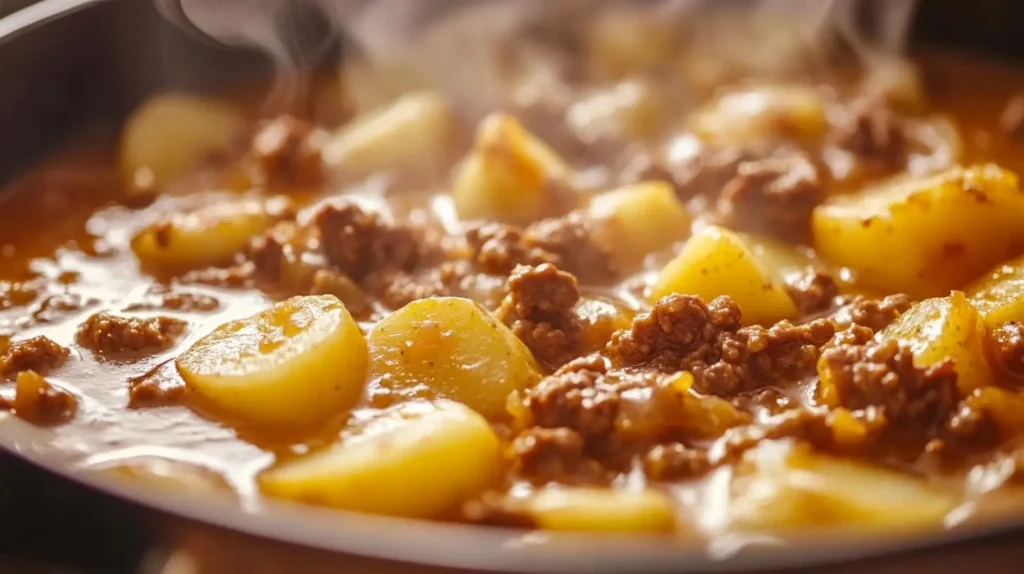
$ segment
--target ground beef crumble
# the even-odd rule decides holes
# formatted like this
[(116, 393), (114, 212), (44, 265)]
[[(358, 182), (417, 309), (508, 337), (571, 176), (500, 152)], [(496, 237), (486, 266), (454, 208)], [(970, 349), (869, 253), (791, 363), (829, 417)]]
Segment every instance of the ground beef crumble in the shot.
[(1019, 322), (1007, 322), (992, 331), (991, 336), (993, 354), (998, 365), (1007, 373), (1018, 378), (1024, 377), (1024, 325)]
[(170, 347), (185, 330), (188, 323), (179, 319), (163, 316), (148, 318), (126, 317), (111, 315), (103, 312), (93, 315), (80, 325), (76, 337), (77, 343), (100, 354), (163, 350)]
[(525, 229), (523, 235), (526, 244), (556, 255), (559, 259), (555, 263), (558, 267), (575, 276), (581, 281), (597, 283), (606, 282), (617, 277), (618, 272), (614, 266), (611, 256), (594, 241), (591, 220), (586, 216), (577, 212), (573, 212), (563, 217), (538, 221)]
[(545, 263), (559, 264), (561, 262), (558, 256), (526, 241), (522, 229), (511, 225), (493, 223), (474, 227), (467, 231), (466, 237), (471, 253), (471, 259), (483, 272), (494, 275), (508, 276), (518, 264), (535, 266)]
[(578, 355), (582, 339), (583, 326), (574, 309), (581, 296), (575, 277), (558, 269), (552, 265), (546, 263), (536, 267), (518, 266), (508, 280), (509, 294), (498, 311), (499, 319), (508, 326), (526, 345), (540, 362), (551, 368), (560, 366)]
[(372, 273), (386, 270), (409, 271), (414, 270), (421, 260), (421, 235), (411, 226), (388, 223), (380, 214), (362, 209), (352, 201), (322, 206), (313, 216), (313, 224), (318, 231), (322, 250), (329, 263), (355, 280), (360, 282)]
[(165, 361), (142, 375), (128, 379), (129, 398), (128, 403), (128, 408), (141, 408), (165, 406), (178, 404), (185, 393), (185, 384), (178, 373), (173, 361)]
[(16, 384), (16, 394), (12, 406), (15, 414), (20, 418), (37, 425), (53, 425), (65, 422), (73, 418), (77, 410), (77, 399), (70, 393), (52, 385), (36, 372), (31, 370), (25, 370), (18, 374)]
[(837, 302), (839, 307), (833, 317), (840, 327), (855, 325), (866, 327), (875, 332), (879, 332), (908, 310), (912, 304), (911, 298), (904, 294), (893, 294), (880, 299), (876, 299), (858, 295), (851, 298), (841, 298)]
[(849, 104), (840, 118), (832, 134), (836, 145), (850, 152), (871, 168), (891, 170), (899, 168), (905, 159), (908, 146), (905, 121), (882, 101), (869, 99), (862, 99)]
[(10, 342), (5, 351), (0, 357), (0, 376), (7, 378), (15, 375), (23, 371), (34, 371), (38, 373), (46, 373), (62, 365), (70, 357), (70, 351), (45, 336), (38, 336), (30, 339)]
[(798, 325), (782, 321), (769, 328), (757, 326), (741, 327), (742, 317), (739, 307), (728, 297), (719, 297), (706, 305), (699, 297), (675, 294), (662, 299), (651, 312), (637, 316), (630, 329), (617, 333), (604, 351), (617, 363), (624, 366), (648, 366), (665, 373), (673, 373), (682, 370), (693, 372), (696, 389), (701, 392), (726, 397), (759, 389), (778, 381), (800, 380), (813, 374), (821, 347), (833, 337), (836, 329), (831, 321), (822, 319)]
[(729, 227), (767, 235), (794, 242), (807, 241), (810, 230), (810, 220), (813, 209), (826, 197), (817, 169), (807, 157), (796, 153), (753, 161), (744, 162), (739, 165), (737, 175), (724, 186), (716, 204), (719, 220)]
[(309, 122), (287, 115), (261, 123), (251, 142), (249, 154), (256, 168), (256, 172), (260, 179), (269, 184), (300, 185), (310, 185), (318, 183), (323, 177), (321, 158), (321, 151), (324, 135), (314, 128)]
[(824, 350), (821, 359), (822, 382), (819, 390), (838, 406), (854, 411), (876, 408), (881, 410), (886, 421), (895, 429), (925, 439), (935, 436), (957, 405), (957, 374), (951, 360), (925, 368), (915, 367), (912, 350), (893, 340), (857, 345), (844, 345)]
[(813, 267), (809, 267), (786, 285), (786, 290), (795, 303), (800, 314), (805, 317), (820, 314), (832, 309), (839, 291), (838, 285), (831, 274)]

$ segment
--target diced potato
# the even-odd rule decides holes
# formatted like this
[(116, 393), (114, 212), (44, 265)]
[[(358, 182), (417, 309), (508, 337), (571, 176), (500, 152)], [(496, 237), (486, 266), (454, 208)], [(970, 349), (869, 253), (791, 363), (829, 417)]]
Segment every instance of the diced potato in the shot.
[(981, 314), (989, 327), (993, 328), (1003, 323), (1013, 321), (1024, 322), (1024, 257), (1019, 257), (996, 267), (969, 285), (965, 290), (968, 300)]
[(674, 43), (672, 26), (655, 14), (633, 7), (606, 8), (597, 14), (587, 31), (585, 40), (587, 53), (592, 65), (597, 72), (609, 77), (622, 77), (662, 63), (670, 56)]
[(500, 464), (500, 442), (486, 420), (467, 407), (449, 402), (433, 404), (409, 403), (387, 410), (381, 419), (370, 423), (365, 429), (328, 448), (280, 464), (262, 473), (259, 483), (263, 491), (270, 495), (355, 511), (413, 518), (432, 518), (487, 487), (498, 475)]
[(809, 249), (786, 242), (768, 237), (743, 233), (737, 233), (743, 242), (748, 246), (754, 257), (775, 281), (785, 283), (804, 273), (808, 267), (822, 267)]
[(664, 123), (666, 111), (664, 104), (655, 88), (643, 82), (633, 80), (619, 83), (609, 89), (597, 92), (572, 104), (566, 112), (567, 122), (580, 140), (589, 143), (609, 141), (624, 143), (648, 138), (654, 135)]
[(544, 489), (529, 498), (525, 507), (541, 529), (555, 531), (637, 533), (671, 532), (675, 522), (673, 501), (666, 493), (653, 490), (633, 491), (576, 487), (570, 488)]
[(877, 335), (881, 339), (896, 339), (909, 345), (913, 353), (915, 364), (920, 367), (934, 365), (949, 359), (954, 360), (958, 376), (958, 387), (964, 396), (975, 389), (992, 385), (993, 373), (987, 358), (985, 346), (987, 328), (979, 313), (968, 303), (963, 292), (953, 292), (950, 296), (925, 300), (916, 304)]
[(284, 197), (275, 197), (267, 199), (224, 200), (190, 212), (175, 212), (138, 232), (131, 240), (132, 251), (143, 265), (176, 270), (191, 269), (228, 262), (252, 237), (265, 231), (293, 210), (292, 201)]
[(494, 113), (481, 121), (476, 134), (474, 149), (456, 168), (451, 193), (458, 217), (466, 220), (487, 219), (511, 223), (526, 224), (543, 217), (549, 210), (553, 199), (552, 192), (559, 185), (565, 185), (570, 175), (570, 167), (554, 151), (528, 131), (513, 117)]
[(176, 360), (176, 367), (189, 389), (216, 408), (256, 423), (302, 425), (319, 422), (352, 408), (362, 395), (366, 380), (368, 357), (366, 341), (357, 324), (341, 302), (331, 295), (293, 297), (253, 316), (225, 323), (198, 341)]
[(633, 313), (612, 303), (602, 299), (592, 298), (585, 298), (577, 304), (575, 311), (584, 327), (582, 335), (581, 353), (587, 353), (599, 350), (610, 340), (613, 333), (618, 330), (629, 328), (633, 318)]
[(854, 461), (831, 457), (785, 443), (764, 443), (749, 454), (733, 484), (733, 497), (730, 507), (731, 519), (734, 526), (742, 529), (772, 531), (796, 528), (811, 528), (833, 526), (859, 527), (870, 529), (899, 530), (931, 526), (940, 527), (943, 519), (957, 504), (956, 498), (917, 478), (890, 470)]
[(820, 93), (810, 87), (784, 86), (762, 86), (756, 88), (726, 93), (694, 113), (689, 119), (689, 128), (701, 139), (719, 145), (733, 145), (746, 146), (760, 141), (782, 137), (806, 138), (821, 135), (827, 128), (825, 106)]
[(783, 288), (760, 263), (739, 236), (729, 230), (715, 226), (707, 226), (689, 240), (678, 255), (662, 269), (650, 293), (650, 301), (655, 302), (667, 295), (674, 293), (697, 295), (707, 302), (721, 295), (729, 295), (742, 309), (744, 324), (768, 324), (798, 315), (793, 301)]
[(391, 394), (405, 398), (449, 399), (465, 404), (489, 418), (503, 414), (508, 394), (526, 388), (540, 380), (539, 371), (531, 353), (513, 333), (477, 304), (467, 299), (455, 298), (430, 298), (412, 302), (380, 321), (369, 336), (371, 381)]
[(127, 121), (122, 132), (120, 154), (120, 168), (125, 181), (134, 186), (148, 188), (158, 186), (185, 174), (205, 158), (228, 150), (234, 140), (240, 136), (246, 125), (245, 119), (237, 109), (226, 103), (199, 96), (180, 94), (164, 94), (152, 98), (135, 111)]
[(954, 168), (932, 177), (912, 179), (901, 178), (848, 195), (834, 197), (815, 209), (812, 222), (814, 247), (824, 259), (851, 269), (865, 286), (885, 292), (903, 292), (919, 297), (941, 295), (966, 283), (997, 263), (1014, 254), (1024, 242), (1024, 194), (1020, 191), (1016, 174), (990, 164), (966, 168)]
[(677, 197), (672, 186), (665, 182), (652, 181), (636, 184), (600, 195), (592, 201), (589, 210), (595, 221), (595, 237), (609, 252), (614, 254), (622, 268), (638, 268), (646, 255), (666, 248), (690, 234), (691, 218), (684, 205)]
[(322, 160), (329, 170), (350, 175), (367, 175), (376, 171), (406, 167), (413, 163), (428, 164), (446, 149), (454, 130), (454, 119), (447, 103), (440, 95), (428, 92), (421, 92), (403, 96), (384, 108), (359, 117), (337, 131), (322, 148)]

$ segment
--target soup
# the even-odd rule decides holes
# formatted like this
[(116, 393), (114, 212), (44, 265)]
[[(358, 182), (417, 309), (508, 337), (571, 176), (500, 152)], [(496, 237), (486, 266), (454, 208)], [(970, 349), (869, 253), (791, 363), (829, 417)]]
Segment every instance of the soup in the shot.
[(1018, 180), (1024, 107), (1014, 94), (1018, 71), (948, 54), (922, 54), (905, 68), (911, 81), (880, 88), (845, 78), (740, 83), (722, 78), (678, 98), (670, 83), (622, 71), (620, 53), (595, 60), (603, 75), (549, 85), (471, 122), (441, 93), (420, 90), (367, 103), (348, 84), (326, 83), (317, 94), (343, 103), (326, 113), (262, 118), (235, 100), (180, 94), (159, 94), (138, 109), (117, 135), (93, 135), (25, 174), (5, 190), (0, 225), (0, 404), (10, 425), (16, 417), (46, 430), (52, 455), (121, 477), (237, 497), (243, 505), (266, 497), (402, 517), (551, 530), (662, 533), (697, 539), (728, 532), (785, 535), (810, 527), (835, 526), (880, 530), (937, 528), (967, 510), (983, 515), (1017, 497), (1024, 415), (1024, 286), (1024, 196)]

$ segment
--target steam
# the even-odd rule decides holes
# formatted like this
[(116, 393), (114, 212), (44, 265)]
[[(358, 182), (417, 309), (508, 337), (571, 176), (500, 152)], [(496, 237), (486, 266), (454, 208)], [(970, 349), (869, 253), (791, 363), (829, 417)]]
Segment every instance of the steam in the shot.
[[(529, 50), (519, 52), (510, 60), (510, 45), (529, 45), (523, 40), (539, 29), (568, 42), (579, 38), (581, 28), (607, 10), (628, 10), (653, 16), (658, 22), (670, 25), (682, 53), (699, 54), (745, 75), (774, 75), (825, 70), (841, 59), (858, 61), (866, 70), (897, 58), (904, 51), (916, 0), (430, 0), (154, 0), (162, 13), (176, 24), (222, 43), (263, 49), (279, 72), (270, 105), (281, 107), (299, 98), (326, 40), (341, 41), (349, 58), (356, 56), (370, 69), (397, 70), (448, 93), (467, 111), (498, 105), (506, 95), (510, 63), (529, 61)], [(327, 38), (311, 38), (294, 24), (312, 18), (326, 22)], [(560, 61), (556, 58), (533, 58), (534, 62)], [(547, 45), (541, 51), (548, 54), (559, 52)]]

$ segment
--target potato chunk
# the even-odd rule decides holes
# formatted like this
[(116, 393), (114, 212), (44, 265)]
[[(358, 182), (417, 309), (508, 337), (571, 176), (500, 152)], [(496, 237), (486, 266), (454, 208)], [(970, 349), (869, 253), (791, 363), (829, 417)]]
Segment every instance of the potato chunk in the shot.
[(352, 408), (362, 395), (366, 379), (368, 356), (366, 341), (358, 326), (342, 303), (332, 295), (293, 297), (253, 316), (225, 323), (197, 342), (175, 361), (178, 371), (189, 388), (216, 408), (257, 423), (300, 425), (318, 422)]
[(481, 121), (476, 134), (474, 149), (456, 168), (451, 193), (458, 216), (465, 220), (488, 219), (509, 223), (526, 224), (547, 215), (557, 198), (553, 196), (558, 187), (567, 185), (570, 170), (565, 161), (543, 142), (530, 133), (513, 117), (494, 113)]
[(1019, 189), (1016, 174), (990, 164), (966, 168), (954, 168), (933, 177), (895, 180), (849, 195), (834, 197), (815, 209), (812, 223), (814, 246), (825, 260), (853, 269), (861, 283), (884, 292), (903, 292), (919, 297), (941, 295), (963, 286), (988, 268), (1010, 256), (1024, 243), (1024, 194)]
[(684, 205), (676, 196), (672, 187), (667, 182), (654, 181), (637, 184), (603, 194), (594, 199), (589, 208), (590, 213), (594, 217), (596, 238), (609, 252), (614, 254), (622, 268), (637, 268), (647, 254), (667, 248), (690, 233), (691, 218)]
[(689, 240), (678, 255), (661, 271), (650, 293), (650, 302), (655, 302), (667, 295), (674, 293), (697, 295), (708, 301), (721, 295), (728, 295), (741, 307), (745, 324), (768, 324), (798, 315), (793, 301), (784, 289), (756, 259), (753, 253), (738, 235), (726, 229), (715, 226), (708, 226), (700, 231)]
[(434, 517), (488, 486), (498, 473), (500, 464), (500, 443), (487, 421), (467, 407), (449, 402), (433, 403), (408, 403), (385, 411), (382, 417), (330, 447), (280, 464), (262, 473), (258, 482), (266, 494), (354, 511), (414, 518)]
[(467, 299), (455, 298), (431, 298), (411, 302), (377, 324), (369, 337), (371, 364), (371, 381), (383, 391), (406, 398), (448, 399), (465, 404), (489, 418), (500, 415), (504, 410), (508, 394), (535, 384), (540, 377), (538, 368), (529, 350), (512, 332), (477, 304)]
[(892, 530), (898, 530), (929, 526), (940, 527), (943, 519), (956, 505), (955, 498), (917, 478), (879, 467), (828, 456), (786, 443), (764, 443), (747, 456), (733, 484), (733, 498), (730, 508), (732, 523), (742, 529), (772, 531), (785, 529), (842, 526)]
[(1024, 257), (1020, 257), (995, 267), (968, 286), (965, 290), (968, 300), (981, 314), (988, 326), (992, 328), (1009, 321), (1024, 321)]
[(180, 94), (164, 94), (152, 98), (136, 110), (128, 119), (122, 132), (120, 152), (120, 165), (123, 178), (130, 184), (145, 187), (158, 186), (185, 174), (205, 158), (228, 150), (234, 140), (240, 136), (246, 124), (240, 112), (229, 104), (200, 96)]
[(961, 394), (966, 395), (975, 389), (992, 385), (993, 373), (986, 354), (985, 346), (987, 328), (979, 313), (968, 303), (963, 292), (953, 292), (949, 297), (930, 299), (917, 303), (877, 335), (882, 339), (895, 339), (909, 345), (913, 353), (915, 365), (922, 367), (930, 366), (949, 359), (955, 362)]
[(814, 88), (793, 86), (762, 86), (754, 88), (726, 93), (693, 114), (689, 119), (689, 127), (699, 138), (717, 145), (733, 145), (746, 146), (760, 141), (782, 137), (805, 138), (821, 135), (827, 127), (824, 103), (820, 94)]
[(323, 148), (322, 155), (324, 164), (333, 171), (357, 176), (369, 174), (379, 170), (401, 168), (413, 163), (428, 163), (446, 148), (454, 129), (454, 119), (446, 101), (436, 93), (420, 92), (403, 96), (382, 109), (360, 116), (336, 132)]
[(666, 107), (655, 88), (647, 83), (633, 80), (619, 83), (609, 89), (599, 91), (577, 101), (566, 111), (566, 121), (580, 140), (589, 144), (604, 142), (627, 142), (649, 138), (658, 132), (664, 123)]
[(278, 221), (293, 211), (292, 202), (283, 196), (267, 199), (224, 200), (190, 212), (175, 212), (138, 232), (131, 240), (131, 248), (142, 264), (174, 271), (198, 268), (228, 262), (252, 237), (265, 231)]
[(532, 496), (525, 505), (541, 529), (556, 531), (637, 533), (672, 532), (675, 520), (672, 499), (664, 493), (655, 490), (633, 491), (577, 487), (554, 489), (545, 489)]

